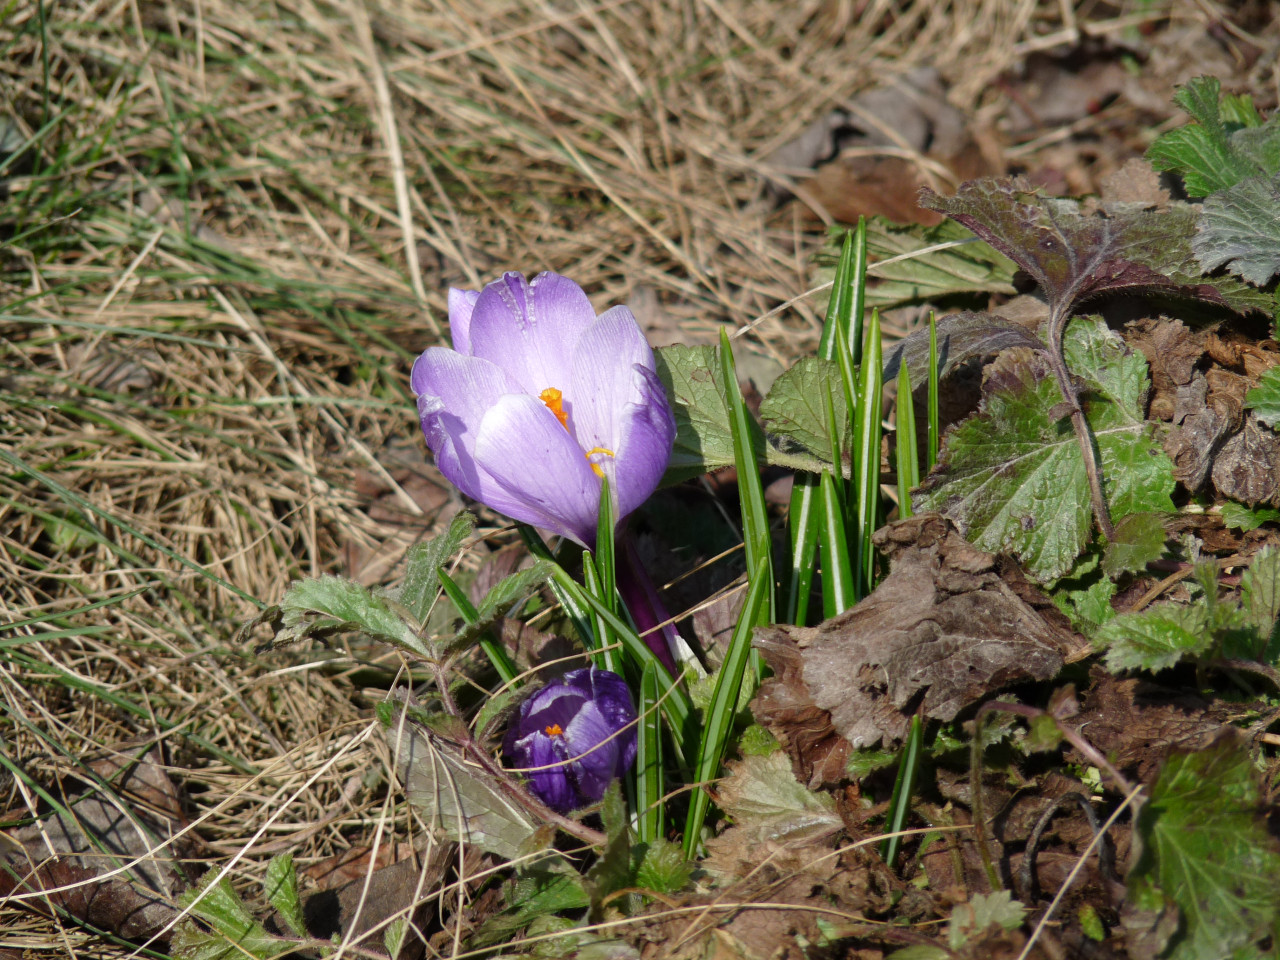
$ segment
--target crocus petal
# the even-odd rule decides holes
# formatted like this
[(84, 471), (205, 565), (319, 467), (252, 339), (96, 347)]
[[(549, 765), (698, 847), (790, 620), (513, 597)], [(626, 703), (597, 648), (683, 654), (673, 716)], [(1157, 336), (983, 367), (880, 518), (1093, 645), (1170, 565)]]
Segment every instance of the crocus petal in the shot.
[(574, 348), (582, 334), (596, 321), (594, 310), (582, 289), (568, 278), (552, 273), (541, 273), (528, 283), (521, 274), (507, 273), (499, 280), (486, 286), (475, 303), (469, 327), (469, 343), (472, 354), (492, 361), (504, 369), (531, 395), (535, 397), (550, 386), (564, 391), (569, 382)]
[(453, 348), (462, 354), (470, 354), (470, 327), (473, 310), (481, 292), (454, 288), (448, 290), (448, 316)]
[(567, 813), (581, 804), (571, 781), (571, 767), (567, 760), (564, 738), (548, 736), (540, 731), (535, 731), (519, 741), (512, 755), (518, 767), (543, 769), (531, 769), (525, 773), (532, 793), (559, 813)]
[[(637, 744), (636, 714), (629, 687), (621, 677), (609, 671), (590, 667), (572, 671), (564, 676), (563, 682), (583, 692), (598, 711), (609, 730), (615, 733), (619, 748), (615, 776), (623, 776), (634, 760)], [(571, 739), (570, 744), (577, 750), (578, 744)]]
[(676, 432), (676, 424), (661, 381), (651, 370), (637, 365), (633, 368), (641, 396), (639, 402), (629, 405), (621, 414), (621, 435), (615, 458), (611, 484), (616, 496), (616, 515), (623, 518), (644, 503), (660, 483), (669, 461)]
[(540, 400), (524, 394), (503, 397), (484, 414), (475, 447), (477, 465), (501, 487), (501, 495), (481, 497), (488, 506), (517, 520), (540, 526), (589, 547), (594, 541), (601, 483), (592, 471), (581, 448)]
[(610, 736), (618, 731), (605, 718), (594, 703), (586, 702), (565, 731), (565, 740), (572, 763), (570, 773), (577, 783), (577, 789), (584, 803), (599, 802), (610, 782), (619, 775), (620, 738)]
[(599, 317), (577, 342), (572, 358), (573, 374), (565, 394), (579, 443), (586, 449), (601, 447), (616, 452), (622, 439), (621, 429), (623, 414), (628, 405), (641, 400), (640, 387), (636, 380), (635, 366), (652, 370), (654, 365), (653, 352), (630, 310), (622, 305), (610, 309)]
[(415, 362), (411, 375), (411, 387), (419, 395), (418, 406), (424, 432), (442, 473), (466, 495), (487, 503), (491, 492), (502, 489), (490, 478), (483, 475), (474, 462), (474, 450), (481, 423), (486, 413), (505, 396), (519, 392), (518, 386), (498, 367), (487, 361), (465, 356), (455, 351), (439, 347), (427, 349)]

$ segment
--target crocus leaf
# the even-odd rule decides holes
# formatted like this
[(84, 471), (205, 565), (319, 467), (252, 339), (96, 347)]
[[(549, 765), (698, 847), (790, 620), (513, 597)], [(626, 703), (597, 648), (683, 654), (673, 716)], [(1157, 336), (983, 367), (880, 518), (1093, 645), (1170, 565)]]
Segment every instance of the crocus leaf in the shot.
[(1181, 913), (1181, 926), (1164, 956), (1177, 960), (1246, 955), (1237, 951), (1272, 935), (1280, 912), (1280, 889), (1274, 879), (1280, 872), (1280, 849), (1258, 810), (1260, 797), (1251, 756), (1239, 745), (1238, 736), (1223, 736), (1202, 752), (1172, 754), (1165, 763), (1135, 824), (1142, 852), (1126, 878), (1132, 900), (1138, 908), (1160, 910), (1171, 899)]
[(920, 204), (954, 218), (1016, 263), (1041, 287), (1055, 314), (1068, 315), (1080, 301), (1105, 293), (1157, 293), (1169, 297), (1196, 300), (1242, 312), (1272, 307), (1275, 300), (1229, 278), (1203, 278), (1190, 244), (1196, 223), (1196, 208), (1180, 203), (1159, 211), (1130, 207), (1109, 210), (1109, 215), (1086, 213), (1076, 201), (1044, 197), (1034, 192), (1026, 180), (987, 178), (964, 183), (953, 197), (943, 197), (926, 188), (921, 189)]
[[(1020, 349), (1005, 352), (987, 370), (980, 410), (949, 434), (941, 464), (918, 490), (913, 502), (915, 510), (938, 510), (955, 521), (968, 540), (991, 552), (1012, 551), (1019, 555), (1027, 571), (1044, 582), (1065, 576), (1090, 538), (1090, 495), (1082, 454), (1068, 418), (1060, 412), (1063, 399), (1041, 353)], [(1097, 444), (1108, 501), (1115, 519), (1141, 511), (1172, 512), (1173, 465), (1159, 447), (1143, 412), (1148, 383), (1146, 360), (1139, 354), (1127, 351), (1123, 343), (1099, 318), (1078, 318), (1069, 326), (1063, 343), (1069, 367), (1083, 375), (1082, 405)]]
[(538, 828), (527, 811), (508, 794), (506, 786), (465, 755), (459, 744), (445, 736), (409, 721), (395, 718), (387, 730), (387, 737), (409, 800), (427, 823), (454, 841), (470, 844), (509, 861), (521, 855), (522, 848)]
[(1220, 512), (1225, 526), (1231, 529), (1235, 529), (1245, 532), (1253, 530), (1265, 523), (1280, 521), (1280, 511), (1274, 508), (1264, 507), (1252, 508), (1228, 500), (1221, 505)]
[(1259, 176), (1250, 178), (1210, 196), (1204, 203), (1198, 230), (1191, 243), (1202, 269), (1207, 273), (1225, 265), (1229, 271), (1258, 286), (1266, 285), (1276, 273), (1280, 273), (1280, 232), (1276, 226), (1280, 221), (1280, 177)]
[[(873, 217), (867, 223), (867, 249), (873, 281), (867, 285), (865, 306), (885, 308), (905, 303), (924, 301), (935, 302), (948, 297), (965, 294), (1014, 293), (1013, 280), (1015, 266), (1009, 259), (986, 243), (973, 240), (968, 232), (958, 224), (947, 221), (932, 227), (895, 224), (882, 217)], [(832, 227), (827, 244), (816, 258), (818, 282), (831, 279), (846, 229), (842, 226)], [(885, 265), (879, 263), (944, 243), (965, 240), (969, 243), (914, 256)]]
[(816, 357), (806, 357), (799, 360), (776, 380), (760, 407), (760, 414), (771, 436), (781, 437), (821, 458), (830, 459), (829, 438), (833, 426), (827, 419), (827, 405), (823, 397), (830, 397), (835, 420), (834, 427), (840, 450), (846, 455), (850, 444), (848, 411), (839, 368), (836, 363)]
[(367, 588), (351, 580), (329, 576), (300, 580), (292, 583), (280, 603), (283, 628), (276, 635), (276, 644), (291, 642), (316, 634), (338, 629), (357, 630), (400, 646), (422, 657), (433, 659), (438, 655), (389, 604), (387, 600), (376, 596)]
[[(1188, 196), (1203, 197), (1231, 186), (1260, 172), (1255, 157), (1266, 154), (1266, 145), (1257, 143), (1257, 135), (1245, 141), (1249, 149), (1242, 150), (1235, 141), (1239, 131), (1231, 129), (1235, 124), (1224, 119), (1220, 105), (1220, 82), (1216, 77), (1196, 77), (1180, 87), (1174, 97), (1175, 102), (1189, 114), (1194, 123), (1169, 131), (1156, 140), (1148, 150), (1147, 158), (1157, 170), (1175, 172), (1182, 175)], [(1268, 135), (1280, 137), (1280, 127)]]
[(1260, 421), (1274, 428), (1280, 426), (1280, 366), (1271, 368), (1262, 374), (1256, 387), (1250, 389), (1246, 395), (1245, 406), (1252, 409)]
[(439, 584), (438, 570), (440, 566), (448, 561), (474, 529), (475, 517), (466, 511), (455, 516), (446, 531), (438, 536), (414, 545), (407, 553), (405, 576), (402, 585), (392, 596), (420, 622), (424, 622), (435, 600)]
[(1123, 573), (1143, 570), (1150, 563), (1160, 559), (1163, 555), (1167, 535), (1160, 515), (1153, 513), (1135, 513), (1124, 517), (1116, 524), (1114, 536), (1106, 547), (1101, 566), (1108, 577), (1118, 577)]
[(1212, 647), (1214, 639), (1208, 628), (1205, 607), (1201, 604), (1190, 605), (1162, 604), (1139, 612), (1119, 615), (1102, 625), (1094, 637), (1095, 645), (1106, 649), (1106, 665), (1113, 672), (1130, 669), (1162, 670), (1174, 665), (1185, 657), (1202, 654)]

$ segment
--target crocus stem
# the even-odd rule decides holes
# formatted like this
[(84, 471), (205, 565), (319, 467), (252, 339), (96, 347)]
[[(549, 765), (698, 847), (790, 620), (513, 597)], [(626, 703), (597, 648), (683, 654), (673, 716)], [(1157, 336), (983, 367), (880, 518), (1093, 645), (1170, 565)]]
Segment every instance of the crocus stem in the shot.
[(639, 557), (633, 541), (629, 535), (622, 533), (617, 544), (616, 561), (617, 567), (616, 586), (634, 621), (641, 637), (674, 678), (679, 678), (680, 672), (676, 665), (677, 638), (678, 633)]

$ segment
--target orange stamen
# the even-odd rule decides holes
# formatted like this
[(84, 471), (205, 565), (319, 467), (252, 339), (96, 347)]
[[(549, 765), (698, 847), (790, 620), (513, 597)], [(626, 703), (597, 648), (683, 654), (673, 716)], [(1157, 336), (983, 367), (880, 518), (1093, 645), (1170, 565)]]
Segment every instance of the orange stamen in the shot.
[(553, 724), (545, 728), (545, 733), (550, 736), (559, 736), (563, 735), (563, 731), (559, 724)]
[(589, 465), (593, 471), (599, 478), (604, 479), (605, 475), (602, 469), (591, 457), (596, 454), (602, 454), (612, 458), (616, 457), (615, 452), (606, 448), (600, 447), (594, 447), (585, 454)]
[(539, 398), (555, 416), (564, 428), (568, 431), (568, 412), (563, 409), (563, 394), (558, 388), (548, 387), (539, 394)]

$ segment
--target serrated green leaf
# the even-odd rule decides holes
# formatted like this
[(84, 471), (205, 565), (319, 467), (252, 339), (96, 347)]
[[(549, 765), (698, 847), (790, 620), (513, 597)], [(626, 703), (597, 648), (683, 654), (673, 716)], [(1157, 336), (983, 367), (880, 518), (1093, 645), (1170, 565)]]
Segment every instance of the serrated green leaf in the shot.
[(764, 755), (749, 756), (729, 764), (729, 774), (717, 785), (716, 800), (722, 810), (739, 824), (747, 827), (763, 839), (782, 840), (827, 833), (840, 829), (841, 821), (835, 810), (834, 800), (829, 794), (810, 791), (795, 779), (787, 754), (780, 751)]
[(993, 925), (1007, 931), (1015, 930), (1022, 925), (1027, 910), (1022, 903), (1013, 899), (1011, 891), (1001, 890), (990, 894), (975, 894), (968, 903), (960, 904), (954, 908), (948, 929), (948, 940), (952, 950), (958, 950), (970, 940), (980, 935)]
[(1131, 896), (1138, 903), (1160, 903), (1170, 897), (1182, 913), (1182, 925), (1166, 957), (1178, 960), (1225, 957), (1272, 934), (1280, 909), (1280, 888), (1274, 881), (1280, 873), (1280, 850), (1258, 811), (1259, 798), (1252, 761), (1235, 737), (1223, 737), (1207, 749), (1196, 753), (1173, 753), (1166, 761), (1134, 825), (1143, 850), (1127, 877)]
[(854, 780), (859, 780), (878, 770), (891, 766), (898, 760), (898, 752), (876, 748), (851, 749), (846, 769), (847, 776)]
[(1039, 714), (1031, 719), (1029, 726), (1029, 733), (1025, 743), (1027, 751), (1034, 752), (1049, 752), (1057, 749), (1062, 741), (1061, 731), (1056, 720), (1048, 714)]
[(1114, 618), (1116, 614), (1110, 602), (1116, 593), (1116, 582), (1101, 574), (1100, 570), (1096, 574), (1078, 579), (1063, 579), (1056, 584), (1051, 595), (1058, 608), (1070, 618), (1074, 627), (1087, 636), (1092, 636), (1098, 627)]
[(604, 850), (585, 876), (586, 886), (591, 896), (593, 911), (599, 909), (603, 900), (615, 892), (633, 885), (634, 877), (632, 868), (631, 841), (625, 802), (622, 797), (620, 781), (615, 779), (609, 785), (602, 799), (601, 817), (608, 840)]
[(330, 576), (294, 581), (280, 602), (283, 628), (277, 635), (276, 643), (292, 642), (318, 632), (337, 629), (358, 630), (402, 647), (429, 660), (436, 655), (404, 619), (392, 609), (386, 600), (376, 596), (367, 588), (351, 580)]
[(401, 586), (394, 596), (420, 623), (424, 622), (436, 597), (439, 584), (438, 572), (441, 565), (447, 563), (474, 529), (475, 517), (467, 512), (461, 512), (453, 518), (447, 531), (434, 538), (414, 545), (407, 553), (405, 575)]
[(668, 894), (675, 893), (685, 888), (692, 876), (695, 865), (684, 858), (682, 846), (662, 838), (658, 838), (650, 843), (638, 845), (634, 851), (639, 860), (634, 875), (637, 886), (659, 893)]
[(479, 948), (507, 939), (509, 935), (523, 928), (536, 918), (585, 909), (590, 903), (582, 878), (562, 861), (552, 861), (537, 864), (518, 873), (508, 887), (506, 896), (507, 910), (486, 920), (470, 939), (472, 947)]
[[(1027, 571), (1044, 582), (1065, 576), (1089, 540), (1091, 527), (1090, 496), (1083, 458), (1069, 419), (1057, 413), (1063, 398), (1043, 356), (1026, 352), (1002, 355), (988, 370), (980, 410), (948, 435), (943, 461), (917, 493), (912, 504), (917, 511), (937, 509), (955, 521), (968, 540), (989, 551), (1018, 553)], [(1173, 466), (1154, 438), (1143, 408), (1148, 383), (1146, 362), (1140, 354), (1128, 352), (1122, 341), (1098, 318), (1076, 318), (1066, 330), (1064, 345), (1068, 366), (1086, 382), (1082, 402), (1098, 448), (1107, 497), (1114, 518), (1137, 512), (1172, 512)]]
[(467, 758), (457, 743), (417, 724), (406, 721), (393, 724), (386, 733), (407, 797), (418, 809), (424, 820), (454, 841), (471, 844), (508, 860), (519, 858), (525, 844), (537, 829), (527, 810), (510, 797), (501, 784), (479, 765)]
[(1264, 637), (1271, 634), (1280, 615), (1280, 549), (1270, 544), (1256, 554), (1241, 579), (1241, 598), (1243, 610), (1248, 623)]
[(1258, 419), (1268, 426), (1275, 428), (1280, 426), (1280, 366), (1275, 366), (1265, 371), (1259, 378), (1258, 385), (1246, 393), (1245, 406), (1253, 410)]
[(408, 928), (408, 917), (400, 916), (391, 921), (383, 931), (383, 945), (391, 958), (397, 958), (404, 943)]
[[(1015, 293), (1012, 281), (1016, 267), (1009, 259), (984, 242), (976, 241), (911, 257), (885, 266), (882, 262), (947, 242), (972, 239), (963, 227), (949, 221), (930, 227), (894, 224), (882, 217), (873, 217), (867, 223), (867, 248), (871, 274), (876, 281), (867, 286), (865, 306), (885, 308), (911, 302), (936, 301), (960, 294)], [(816, 258), (818, 283), (831, 279), (846, 228), (832, 227), (827, 244)]]
[(264, 888), (268, 900), (281, 916), (292, 932), (300, 938), (308, 935), (299, 896), (296, 873), (291, 852), (274, 856), (268, 865)]
[(1161, 517), (1157, 513), (1132, 513), (1115, 524), (1114, 538), (1107, 543), (1101, 565), (1102, 569), (1108, 577), (1117, 577), (1124, 573), (1144, 570), (1148, 564), (1160, 559), (1165, 551), (1166, 531)]
[(828, 421), (826, 397), (830, 397), (830, 406), (835, 418), (834, 429), (842, 454), (846, 455), (851, 441), (848, 411), (839, 368), (835, 362), (815, 357), (803, 357), (779, 377), (760, 406), (760, 414), (769, 433), (792, 442), (819, 458), (830, 461), (829, 438), (833, 425)]
[(1106, 666), (1113, 672), (1138, 668), (1156, 671), (1171, 667), (1186, 656), (1196, 656), (1210, 649), (1215, 641), (1208, 627), (1206, 610), (1203, 605), (1162, 604), (1139, 612), (1119, 615), (1102, 626), (1094, 636), (1095, 645), (1106, 650)]
[(1206, 273), (1225, 265), (1230, 272), (1257, 286), (1265, 286), (1280, 268), (1280, 177), (1252, 177), (1208, 197), (1204, 203), (1197, 232), (1191, 243), (1201, 267)]
[(1280, 511), (1274, 508), (1264, 507), (1251, 508), (1242, 504), (1229, 501), (1222, 503), (1219, 509), (1224, 524), (1227, 528), (1240, 530), (1246, 532), (1253, 530), (1265, 523), (1280, 521)]
[(1259, 172), (1256, 165), (1232, 145), (1229, 131), (1222, 119), (1220, 105), (1220, 83), (1216, 77), (1198, 77), (1190, 80), (1176, 91), (1174, 101), (1190, 115), (1194, 123), (1168, 132), (1156, 140), (1148, 150), (1146, 157), (1158, 171), (1174, 171), (1183, 177), (1188, 196), (1202, 197), (1230, 186)]
[(475, 621), (466, 625), (448, 644), (448, 649), (456, 649), (472, 642), (478, 635), (492, 626), (495, 621), (509, 614), (512, 604), (527, 598), (553, 575), (555, 568), (554, 562), (540, 559), (527, 568), (506, 576), (485, 595), (476, 611)]
[(199, 886), (183, 893), (178, 900), (183, 908), (190, 906), (190, 913), (213, 928), (213, 933), (205, 933), (193, 924), (183, 924), (178, 927), (172, 946), (175, 954), (186, 960), (219, 960), (223, 958), (251, 956), (263, 960), (280, 955), (289, 942), (268, 934), (263, 925), (256, 920), (225, 877), (214, 883), (220, 871), (212, 870)]

